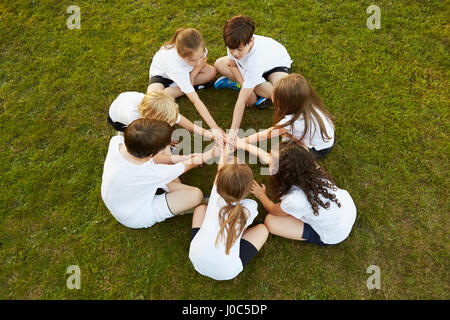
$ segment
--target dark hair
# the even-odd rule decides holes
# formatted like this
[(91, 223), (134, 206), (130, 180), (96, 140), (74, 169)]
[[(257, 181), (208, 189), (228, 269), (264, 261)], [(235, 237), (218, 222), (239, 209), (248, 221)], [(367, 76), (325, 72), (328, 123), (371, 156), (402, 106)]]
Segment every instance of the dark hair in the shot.
[(246, 45), (249, 43), (253, 35), (255, 27), (255, 22), (251, 18), (244, 15), (239, 15), (233, 17), (227, 21), (223, 29), (223, 38), (226, 46), (231, 49), (237, 49), (241, 44)]
[(279, 156), (278, 169), (277, 173), (270, 177), (270, 190), (273, 196), (278, 200), (283, 196), (289, 192), (294, 185), (300, 188), (305, 194), (313, 210), (314, 215), (318, 215), (319, 205), (327, 210), (330, 206), (330, 202), (324, 202), (320, 199), (319, 195), (334, 202), (340, 207), (341, 205), (334, 194), (327, 189), (336, 190), (334, 183), (328, 173), (317, 164), (313, 159), (310, 153), (298, 140), (294, 139), (286, 142), (279, 143)]
[(138, 158), (145, 158), (156, 154), (170, 144), (171, 140), (172, 128), (168, 123), (163, 121), (145, 118), (141, 118), (132, 122), (124, 131), (124, 141), (128, 152), (132, 155)]

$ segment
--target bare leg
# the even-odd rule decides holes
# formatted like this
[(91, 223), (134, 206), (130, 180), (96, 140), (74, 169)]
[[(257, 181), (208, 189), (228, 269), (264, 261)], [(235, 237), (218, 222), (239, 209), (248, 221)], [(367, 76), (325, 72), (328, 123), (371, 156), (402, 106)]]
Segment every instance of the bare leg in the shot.
[[(215, 67), (218, 73), (224, 76), (229, 79), (237, 82), (237, 80), (234, 76), (231, 71), (231, 66), (233, 62), (228, 56), (226, 56), (220, 58), (216, 60), (215, 65)], [(252, 106), (256, 103), (257, 99), (255, 92), (253, 92), (246, 102), (246, 106), (248, 107)]]
[(160, 83), (153, 83), (149, 85), (147, 89), (147, 93), (150, 93), (152, 91), (160, 91), (164, 90), (164, 85)]
[(194, 85), (197, 85), (206, 83), (213, 80), (215, 78), (216, 74), (216, 69), (212, 66), (207, 64), (206, 66), (201, 69), (194, 79)]
[(204, 220), (206, 212), (207, 206), (205, 205), (199, 205), (201, 206), (196, 207), (193, 214), (192, 224), (192, 228), (201, 228), (201, 226)]
[(254, 91), (258, 96), (267, 98), (271, 98), (272, 90), (273, 92), (273, 85), (269, 82), (265, 81), (267, 82), (264, 82), (255, 87)]
[(289, 74), (284, 72), (275, 72), (271, 74), (270, 74), (268, 78), (269, 78), (270, 83), (274, 86), (280, 80), (288, 76), (289, 76)]
[(175, 87), (168, 87), (164, 89), (164, 92), (170, 96), (175, 99), (183, 95), (185, 95), (184, 94), (178, 86), (173, 86)]
[(255, 226), (246, 230), (243, 235), (242, 238), (248, 241), (253, 244), (258, 251), (259, 251), (266, 241), (268, 237), (269, 233), (265, 225), (263, 224), (259, 224)]
[(167, 185), (169, 189), (169, 193), (165, 194), (170, 211), (176, 215), (185, 211), (193, 208), (199, 205), (203, 198), (203, 194), (199, 188), (186, 185), (176, 182), (172, 182)]
[(227, 55), (216, 60), (216, 61), (214, 65), (218, 73), (234, 81), (237, 81), (233, 75), (231, 71), (231, 65), (232, 61)]
[(292, 216), (277, 216), (272, 214), (268, 214), (265, 220), (265, 224), (270, 233), (279, 236), (290, 239), (297, 240), (306, 240), (302, 238), (304, 223), (300, 220)]

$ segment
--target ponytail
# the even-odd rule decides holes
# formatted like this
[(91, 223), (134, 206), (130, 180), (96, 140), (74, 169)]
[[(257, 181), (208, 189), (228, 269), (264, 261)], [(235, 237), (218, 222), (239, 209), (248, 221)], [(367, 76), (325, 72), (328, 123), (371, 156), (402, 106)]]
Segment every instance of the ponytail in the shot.
[(183, 58), (189, 57), (200, 48), (205, 48), (205, 44), (201, 35), (196, 29), (191, 28), (183, 29), (185, 28), (180, 28), (176, 30), (174, 35), (170, 41), (166, 42), (163, 46), (164, 49), (171, 49), (175, 46), (177, 50), (178, 55)]
[(222, 208), (219, 213), (219, 220), (220, 228), (218, 234), (216, 238), (215, 246), (217, 247), (218, 241), (226, 237), (225, 244), (226, 244), (225, 253), (228, 255), (232, 246), (241, 234), (246, 224), (248, 217), (243, 206), (239, 202), (233, 205), (231, 202), (227, 201), (227, 205)]

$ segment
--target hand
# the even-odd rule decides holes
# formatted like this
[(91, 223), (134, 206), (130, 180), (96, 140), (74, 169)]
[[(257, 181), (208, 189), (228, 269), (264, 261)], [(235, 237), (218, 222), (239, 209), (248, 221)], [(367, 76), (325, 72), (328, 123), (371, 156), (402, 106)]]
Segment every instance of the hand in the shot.
[(218, 128), (213, 128), (212, 130), (211, 128), (212, 134), (213, 134), (215, 143), (219, 145), (219, 146), (223, 148), (224, 147), (225, 133), (222, 129)]
[(264, 196), (266, 196), (266, 188), (264, 184), (260, 185), (254, 180), (251, 192), (255, 197), (259, 199)]

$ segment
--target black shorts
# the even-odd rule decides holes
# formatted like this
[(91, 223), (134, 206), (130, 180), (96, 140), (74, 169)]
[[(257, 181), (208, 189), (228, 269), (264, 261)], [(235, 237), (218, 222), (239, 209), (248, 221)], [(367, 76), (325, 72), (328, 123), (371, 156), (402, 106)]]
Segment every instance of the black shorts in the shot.
[[(240, 251), (239, 255), (243, 266), (244, 267), (248, 264), (251, 259), (257, 255), (258, 251), (254, 245), (248, 241), (244, 239), (241, 238), (240, 243)], [(200, 229), (201, 228), (192, 228), (191, 235), (191, 242), (195, 236)]]
[(319, 160), (324, 158), (331, 150), (333, 146), (331, 147), (319, 150), (317, 150), (313, 147), (314, 148), (309, 148), (309, 150), (315, 160)]
[(110, 117), (108, 113), (107, 121), (109, 124), (113, 126), (115, 130), (122, 132), (124, 132), (127, 127), (127, 126), (120, 122), (114, 122)]
[(154, 76), (153, 75), (150, 79), (150, 83), (148, 84), (159, 83), (163, 84), (164, 88), (166, 88), (170, 86), (174, 81), (163, 77), (158, 75)]
[(304, 222), (304, 227), (302, 237), (305, 241), (306, 242), (317, 244), (321, 246), (328, 246), (329, 244), (324, 243), (320, 238), (320, 237), (317, 233), (309, 224), (305, 223)]
[(276, 67), (266, 72), (262, 75), (265, 80), (268, 81), (270, 80), (268, 78), (270, 74), (277, 72), (284, 72), (290, 74), (291, 72), (291, 68), (283, 67)]

